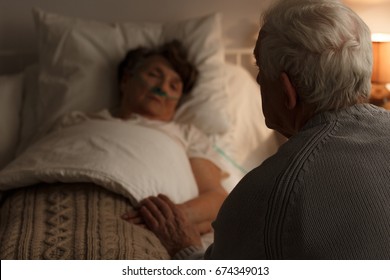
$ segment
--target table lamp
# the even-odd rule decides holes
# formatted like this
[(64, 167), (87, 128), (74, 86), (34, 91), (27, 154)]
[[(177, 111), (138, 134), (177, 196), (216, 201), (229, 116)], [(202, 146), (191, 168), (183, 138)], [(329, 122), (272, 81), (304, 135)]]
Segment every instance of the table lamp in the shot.
[(382, 104), (377, 105), (384, 105), (388, 100), (386, 99), (390, 98), (390, 34), (372, 34), (373, 52), (373, 65), (372, 80), (371, 100), (382, 101)]

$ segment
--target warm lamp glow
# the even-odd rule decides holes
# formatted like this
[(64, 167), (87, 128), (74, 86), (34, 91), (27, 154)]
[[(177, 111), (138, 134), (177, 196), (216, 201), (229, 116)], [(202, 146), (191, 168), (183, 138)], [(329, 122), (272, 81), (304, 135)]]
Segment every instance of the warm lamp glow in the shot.
[(352, 4), (368, 4), (372, 5), (375, 4), (379, 4), (388, 2), (388, 0), (344, 0), (343, 2), (349, 3)]
[(372, 34), (373, 48), (373, 55), (374, 61), (373, 65), (372, 82), (382, 84), (390, 83), (390, 34)]
[(390, 34), (380, 33), (376, 33), (372, 34), (371, 39), (372, 37), (372, 42), (390, 42)]

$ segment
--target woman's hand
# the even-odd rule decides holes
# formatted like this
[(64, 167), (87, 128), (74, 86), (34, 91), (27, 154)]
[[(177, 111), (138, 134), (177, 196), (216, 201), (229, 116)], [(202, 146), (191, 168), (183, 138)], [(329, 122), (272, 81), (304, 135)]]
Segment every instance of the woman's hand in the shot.
[(151, 231), (155, 233), (170, 255), (173, 256), (182, 249), (191, 246), (203, 247), (202, 246), (200, 234), (196, 226), (192, 223), (189, 220), (182, 210), (171, 201), (167, 196), (161, 194), (156, 197), (150, 197), (143, 200), (138, 212), (138, 216), (132, 216), (134, 220), (138, 220), (139, 217)]
[(146, 227), (142, 217), (139, 215), (139, 211), (134, 209), (128, 211), (122, 215), (122, 219), (123, 219), (128, 222), (142, 227)]

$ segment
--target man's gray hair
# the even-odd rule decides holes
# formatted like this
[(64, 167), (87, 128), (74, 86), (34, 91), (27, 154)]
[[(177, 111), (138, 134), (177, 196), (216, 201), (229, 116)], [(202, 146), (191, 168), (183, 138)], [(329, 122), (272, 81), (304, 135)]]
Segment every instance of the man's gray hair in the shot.
[(286, 72), (297, 91), (300, 99), (305, 103), (316, 105), (316, 111), (332, 110), (342, 108), (368, 98), (371, 86), (372, 60), (372, 47), (370, 30), (358, 15), (349, 8), (335, 0), (281, 0), (264, 14), (263, 25), (260, 32), (260, 49), (257, 45), (255, 52), (262, 75), (272, 79), (279, 79), (281, 72)]

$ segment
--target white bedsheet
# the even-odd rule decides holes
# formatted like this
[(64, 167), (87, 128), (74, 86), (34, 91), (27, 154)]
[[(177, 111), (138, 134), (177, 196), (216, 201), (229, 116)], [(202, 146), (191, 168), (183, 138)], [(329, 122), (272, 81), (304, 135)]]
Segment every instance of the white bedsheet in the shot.
[(158, 130), (120, 121), (116, 122), (107, 122), (99, 120), (89, 119), (81, 123), (55, 132), (37, 142), (28, 149), (8, 166), (0, 172), (0, 190), (3, 190), (27, 186), (41, 182), (92, 182), (129, 197), (134, 202), (151, 195), (162, 193), (169, 195), (174, 202), (179, 203), (194, 197), (198, 194), (196, 183), (185, 151), (179, 142)]

